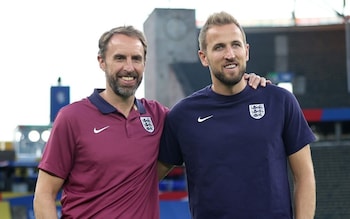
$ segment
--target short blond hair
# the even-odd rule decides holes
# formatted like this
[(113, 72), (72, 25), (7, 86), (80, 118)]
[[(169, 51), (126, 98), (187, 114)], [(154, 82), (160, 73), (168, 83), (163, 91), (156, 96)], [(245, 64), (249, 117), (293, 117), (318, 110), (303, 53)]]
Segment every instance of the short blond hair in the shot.
[(246, 36), (244, 31), (242, 27), (236, 19), (230, 14), (226, 12), (222, 11), (222, 12), (215, 13), (209, 16), (200, 31), (198, 39), (199, 45), (200, 50), (205, 51), (206, 51), (207, 47), (206, 36), (209, 29), (213, 26), (220, 26), (228, 24), (234, 24), (239, 28), (242, 33), (243, 37), (243, 41), (246, 45)]

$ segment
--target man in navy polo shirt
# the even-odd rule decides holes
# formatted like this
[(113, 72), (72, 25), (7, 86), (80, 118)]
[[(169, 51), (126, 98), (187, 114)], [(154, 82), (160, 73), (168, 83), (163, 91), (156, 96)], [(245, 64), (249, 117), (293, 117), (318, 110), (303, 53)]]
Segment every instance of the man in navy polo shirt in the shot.
[[(199, 37), (199, 57), (203, 65), (209, 67), (212, 80), (212, 84), (182, 100), (172, 108), (167, 117), (161, 141), (159, 159), (160, 163), (159, 176), (164, 176), (173, 165), (185, 165), (187, 178), (190, 208), (192, 219), (313, 219), (315, 211), (315, 179), (309, 144), (315, 140), (314, 135), (310, 129), (296, 100), (292, 93), (274, 85), (269, 85), (265, 88), (255, 90), (248, 86), (243, 77), (249, 57), (249, 46), (246, 41), (244, 31), (235, 18), (224, 11), (210, 16), (202, 28)], [(294, 183), (294, 197), (290, 197), (290, 191), (287, 167), (288, 161), (292, 170)], [(294, 200), (294, 217), (292, 207), (292, 200)]]

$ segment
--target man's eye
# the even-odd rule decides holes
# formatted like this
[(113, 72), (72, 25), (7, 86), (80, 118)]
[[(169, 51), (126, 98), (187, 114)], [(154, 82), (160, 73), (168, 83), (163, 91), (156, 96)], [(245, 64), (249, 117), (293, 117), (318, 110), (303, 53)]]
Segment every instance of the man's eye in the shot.
[(124, 57), (122, 56), (115, 56), (114, 59), (119, 61), (124, 59)]
[(224, 47), (221, 45), (217, 45), (219, 46), (214, 47), (214, 50), (222, 50)]
[(136, 57), (132, 59), (136, 60), (134, 61), (142, 61), (142, 57)]

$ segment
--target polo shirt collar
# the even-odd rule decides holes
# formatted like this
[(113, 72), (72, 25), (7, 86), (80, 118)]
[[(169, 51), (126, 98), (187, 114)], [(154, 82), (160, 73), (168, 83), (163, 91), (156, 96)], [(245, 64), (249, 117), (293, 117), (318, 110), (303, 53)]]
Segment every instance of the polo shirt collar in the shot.
[[(106, 89), (94, 89), (94, 91), (88, 98), (99, 110), (101, 112), (104, 114), (108, 114), (110, 113), (117, 112), (117, 109), (111, 105), (98, 94)], [(140, 100), (135, 98), (134, 103), (136, 106), (140, 114), (142, 114), (146, 113), (146, 110), (144, 106)]]

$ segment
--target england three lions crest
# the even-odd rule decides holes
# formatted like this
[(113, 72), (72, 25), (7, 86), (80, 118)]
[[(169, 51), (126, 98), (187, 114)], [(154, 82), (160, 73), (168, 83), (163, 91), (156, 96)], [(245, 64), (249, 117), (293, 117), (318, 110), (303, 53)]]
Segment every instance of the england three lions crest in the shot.
[(152, 133), (154, 131), (154, 127), (153, 123), (151, 119), (151, 117), (140, 117), (141, 122), (143, 126), (146, 131)]
[(265, 114), (265, 109), (264, 104), (252, 104), (248, 106), (250, 107), (249, 108), (250, 116), (255, 119), (261, 119)]

